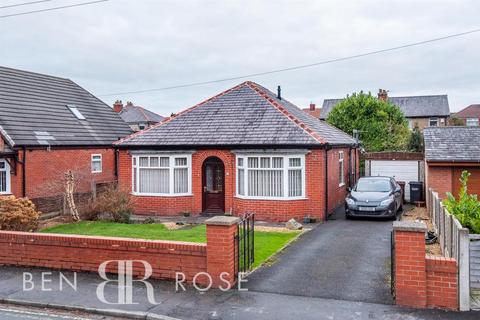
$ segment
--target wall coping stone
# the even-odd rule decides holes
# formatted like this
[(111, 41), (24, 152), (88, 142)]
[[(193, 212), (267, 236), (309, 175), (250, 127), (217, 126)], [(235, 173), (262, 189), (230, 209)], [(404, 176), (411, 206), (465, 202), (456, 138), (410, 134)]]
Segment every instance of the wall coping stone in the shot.
[(422, 221), (394, 221), (393, 224), (393, 230), (396, 231), (401, 231), (420, 232), (426, 232), (427, 228), (426, 224)]
[(214, 217), (207, 219), (205, 222), (206, 225), (214, 225), (229, 226), (237, 223), (241, 220), (237, 217), (227, 216), (214, 216)]

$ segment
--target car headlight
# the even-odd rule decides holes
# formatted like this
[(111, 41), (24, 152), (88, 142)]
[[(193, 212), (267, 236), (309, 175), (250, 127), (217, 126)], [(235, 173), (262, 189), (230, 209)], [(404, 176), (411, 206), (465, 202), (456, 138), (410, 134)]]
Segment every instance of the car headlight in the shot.
[(346, 202), (347, 204), (352, 206), (355, 205), (355, 201), (354, 200), (350, 198), (346, 198)]
[(390, 205), (393, 201), (393, 199), (389, 198), (391, 199), (388, 199), (381, 201), (380, 206), (386, 206)]

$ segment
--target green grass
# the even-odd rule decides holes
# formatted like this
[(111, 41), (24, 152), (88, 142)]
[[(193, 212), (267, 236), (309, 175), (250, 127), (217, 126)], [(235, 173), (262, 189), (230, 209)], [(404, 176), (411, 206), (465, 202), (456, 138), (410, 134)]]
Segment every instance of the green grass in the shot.
[[(125, 224), (109, 222), (93, 221), (82, 221), (80, 222), (65, 224), (41, 230), (42, 233), (73, 234), (80, 235), (121, 237), (154, 240), (165, 240), (182, 241), (202, 243), (206, 242), (206, 230), (205, 225), (201, 225), (190, 228), (175, 230), (169, 230), (162, 224)], [(255, 258), (254, 267), (258, 266), (300, 234), (298, 231), (286, 232), (273, 232), (255, 231)]]

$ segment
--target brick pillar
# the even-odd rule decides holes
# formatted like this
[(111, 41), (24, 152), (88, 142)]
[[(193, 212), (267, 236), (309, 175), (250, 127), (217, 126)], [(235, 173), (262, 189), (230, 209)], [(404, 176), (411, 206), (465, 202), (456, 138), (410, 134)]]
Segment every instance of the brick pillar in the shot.
[(237, 225), (240, 218), (227, 216), (216, 216), (205, 221), (206, 226), (207, 244), (207, 273), (212, 277), (213, 283), (213, 287), (217, 288), (221, 285), (224, 289), (227, 285), (224, 281), (220, 280), (220, 275), (225, 272), (228, 274), (221, 277), (233, 286), (236, 282), (235, 273), (235, 262), (236, 258), (235, 253), (235, 242), (234, 238), (237, 233)]
[(424, 222), (404, 221), (395, 221), (393, 224), (395, 247), (395, 284), (396, 304), (402, 306), (424, 308), (427, 306), (427, 287), (425, 251), (425, 233), (427, 229)]

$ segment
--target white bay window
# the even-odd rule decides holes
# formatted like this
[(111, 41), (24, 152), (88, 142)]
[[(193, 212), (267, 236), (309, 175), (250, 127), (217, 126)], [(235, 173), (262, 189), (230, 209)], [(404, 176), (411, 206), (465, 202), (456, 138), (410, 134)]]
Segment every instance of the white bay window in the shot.
[(165, 155), (140, 155), (132, 157), (132, 188), (134, 194), (143, 195), (151, 195), (174, 196), (187, 195), (191, 194), (191, 155)]
[(237, 156), (237, 197), (257, 199), (292, 199), (305, 197), (305, 155), (291, 155), (287, 156), (279, 155), (250, 155), (240, 156)]

